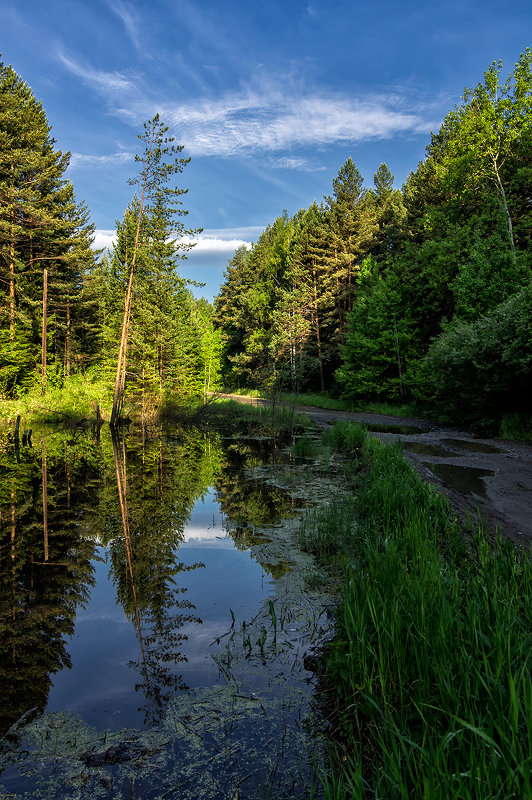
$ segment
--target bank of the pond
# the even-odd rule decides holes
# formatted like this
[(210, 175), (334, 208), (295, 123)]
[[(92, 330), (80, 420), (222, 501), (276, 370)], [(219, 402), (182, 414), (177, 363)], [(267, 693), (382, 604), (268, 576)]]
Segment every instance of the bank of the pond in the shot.
[(532, 688), (530, 658), (532, 643), (532, 564), (528, 551), (516, 550), (509, 541), (490, 540), (479, 525), (473, 536), (465, 537), (447, 500), (430, 484), (424, 483), (402, 456), (400, 445), (385, 445), (354, 424), (340, 423), (325, 434), (327, 444), (345, 450), (354, 469), (347, 495), (308, 514), (302, 530), (302, 544), (322, 561), (346, 566), (335, 637), (324, 653), (320, 700), (328, 721), (331, 744), (331, 771), (323, 778), (325, 798), (352, 798), (527, 798), (532, 796)]

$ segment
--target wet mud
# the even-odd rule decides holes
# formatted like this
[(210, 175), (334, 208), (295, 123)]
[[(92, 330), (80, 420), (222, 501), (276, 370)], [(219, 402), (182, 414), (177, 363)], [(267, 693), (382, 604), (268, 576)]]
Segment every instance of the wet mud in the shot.
[[(295, 411), (308, 414), (316, 424), (331, 424), (338, 420), (350, 420), (365, 424), (371, 433), (386, 442), (402, 440), (405, 456), (424, 479), (433, 482), (446, 495), (462, 517), (474, 528), (480, 519), (490, 533), (498, 532), (515, 542), (528, 547), (532, 541), (532, 445), (491, 438), (481, 438), (468, 431), (445, 426), (423, 419), (327, 410), (298, 405)], [(246, 402), (245, 398), (235, 396), (233, 398)]]

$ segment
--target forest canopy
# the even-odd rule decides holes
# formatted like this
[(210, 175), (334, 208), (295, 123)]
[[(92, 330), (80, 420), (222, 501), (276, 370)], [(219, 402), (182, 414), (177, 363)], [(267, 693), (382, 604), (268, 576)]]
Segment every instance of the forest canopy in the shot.
[[(77, 201), (72, 183), (65, 177), (71, 155), (57, 150), (42, 104), (37, 102), (31, 90), (10, 66), (0, 65), (0, 396), (16, 397), (27, 391), (63, 386), (75, 372), (89, 381), (96, 377), (111, 387), (117, 364), (127, 290), (134, 268), (127, 325), (127, 364), (123, 378), (127, 384), (128, 406), (148, 416), (167, 396), (180, 398), (200, 394), (216, 386), (218, 339), (212, 323), (212, 309), (207, 302), (195, 300), (185, 280), (179, 274), (179, 265), (190, 246), (183, 237), (196, 232), (185, 229), (179, 218), (187, 213), (180, 203), (186, 189), (174, 186), (174, 175), (179, 175), (190, 160), (178, 157), (183, 147), (174, 147), (158, 117), (146, 124), (141, 140), (154, 133), (160, 138), (149, 154), (148, 182), (133, 177), (130, 182), (136, 191), (116, 226), (115, 245), (103, 255), (93, 249), (94, 228), (84, 203)], [(141, 165), (147, 153), (136, 158)]]
[(506, 80), (501, 80), (502, 62), (493, 63), (477, 86), (466, 91), (427, 144), (425, 157), (398, 190), (388, 164), (377, 165), (369, 188), (352, 158), (348, 157), (332, 181), (331, 194), (292, 215), (282, 212), (249, 249), (239, 248), (230, 261), (214, 306), (195, 298), (178, 270), (192, 232), (182, 224), (184, 189), (175, 183), (188, 163), (157, 117), (145, 126), (130, 203), (117, 221), (113, 250), (102, 254), (93, 249), (94, 228), (85, 203), (78, 200), (66, 174), (70, 155), (57, 149), (42, 105), (11, 67), (0, 64), (0, 396), (7, 398), (64, 385), (73, 375), (102, 380), (111, 388), (116, 375), (129, 408), (147, 417), (168, 400), (201, 396), (221, 386), (301, 392), (309, 390), (341, 396), (355, 405), (367, 400), (409, 402), (440, 418), (496, 428), (504, 417), (528, 414), (532, 384), (531, 341), (532, 195), (532, 53), (527, 48)]
[(352, 158), (348, 158), (332, 182), (332, 194), (291, 216), (285, 212), (269, 225), (250, 251), (238, 250), (229, 265), (216, 303), (216, 324), (223, 333), (223, 379), (233, 386), (261, 386), (268, 380), (289, 391), (322, 390), (356, 402), (365, 399), (414, 402), (445, 419), (493, 425), (505, 414), (527, 412), (532, 384), (532, 310), (530, 303), (532, 256), (532, 54), (527, 48), (506, 81), (501, 80), (502, 62), (492, 64), (477, 87), (465, 91), (460, 105), (450, 111), (426, 148), (426, 156), (400, 190), (394, 188), (394, 177), (386, 163), (377, 167), (371, 187), (367, 188)]

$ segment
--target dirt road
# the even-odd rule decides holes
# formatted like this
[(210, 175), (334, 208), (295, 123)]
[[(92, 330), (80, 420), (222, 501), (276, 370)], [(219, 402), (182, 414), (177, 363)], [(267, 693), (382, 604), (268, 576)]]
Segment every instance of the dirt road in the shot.
[[(327, 410), (298, 405), (296, 411), (307, 414), (316, 423), (321, 425), (344, 419), (365, 423), (372, 434), (387, 442), (399, 439), (403, 442), (404, 454), (423, 478), (436, 484), (462, 514), (474, 520), (481, 514), (484, 521), (490, 531), (498, 530), (514, 542), (529, 546), (532, 540), (532, 446), (503, 440), (477, 437), (470, 432), (443, 426), (421, 419)], [(231, 395), (232, 400), (264, 406), (268, 401)]]

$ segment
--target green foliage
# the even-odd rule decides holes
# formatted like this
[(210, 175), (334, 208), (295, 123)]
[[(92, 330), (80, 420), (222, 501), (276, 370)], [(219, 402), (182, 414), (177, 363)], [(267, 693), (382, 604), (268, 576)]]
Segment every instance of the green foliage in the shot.
[(504, 439), (527, 442), (532, 442), (532, 416), (528, 413), (513, 412), (508, 414), (503, 414), (500, 424), (499, 431), (499, 436)]
[(85, 206), (76, 202), (72, 184), (64, 177), (70, 155), (57, 150), (41, 103), (37, 102), (30, 89), (14, 71), (0, 62), (0, 319), (1, 347), (5, 359), (0, 378), (1, 391), (12, 395), (20, 392), (31, 378), (35, 365), (40, 359), (42, 329), (44, 270), (48, 272), (48, 301), (45, 311), (50, 318), (46, 346), (50, 361), (56, 364), (56, 370), (68, 375), (79, 359), (82, 345), (91, 350), (93, 331), (88, 324), (90, 318), (89, 301), (82, 289), (86, 272), (95, 262), (90, 246), (94, 227), (90, 224)]
[(342, 366), (337, 370), (336, 378), (347, 398), (371, 397), (393, 399), (406, 396), (404, 377), (409, 362), (415, 352), (415, 333), (413, 323), (404, 313), (401, 285), (393, 271), (381, 276), (376, 266), (370, 259), (363, 263), (357, 282), (357, 302), (348, 318), (348, 327), (345, 346), (341, 348)]
[(417, 396), (443, 416), (472, 424), (481, 422), (493, 428), (502, 414), (528, 410), (532, 385), (532, 352), (530, 346), (532, 339), (532, 282), (489, 313), (470, 323), (459, 321), (453, 322), (448, 328), (432, 345), (413, 378), (413, 383)]
[(311, 457), (315, 455), (317, 449), (315, 440), (305, 435), (296, 438), (292, 446), (292, 454), (296, 457)]

